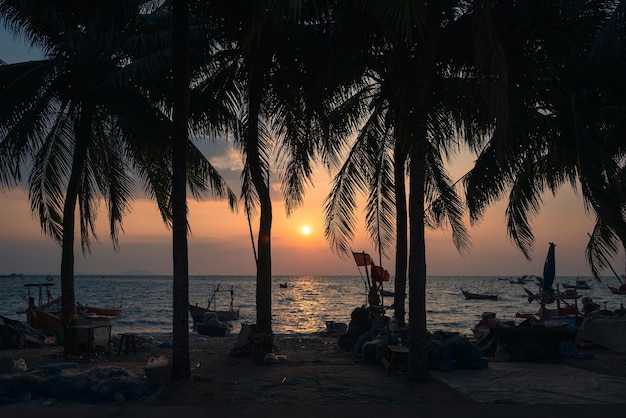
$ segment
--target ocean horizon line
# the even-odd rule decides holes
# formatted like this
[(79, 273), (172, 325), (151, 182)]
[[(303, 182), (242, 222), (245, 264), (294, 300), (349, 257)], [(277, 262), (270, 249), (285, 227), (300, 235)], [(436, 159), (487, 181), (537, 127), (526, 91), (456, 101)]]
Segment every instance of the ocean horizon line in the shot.
[[(526, 276), (535, 276), (540, 278), (541, 274), (466, 274), (462, 275), (458, 274), (429, 274), (426, 278), (448, 278), (452, 277), (461, 278), (480, 278), (505, 279), (509, 279)], [(168, 274), (148, 272), (135, 272), (105, 273), (86, 273), (78, 272), (73, 275), (76, 277), (162, 277), (172, 277), (172, 274)], [(316, 277), (320, 277), (324, 278), (333, 277), (365, 277), (365, 273), (361, 275), (357, 274), (274, 274), (271, 278)], [(59, 278), (61, 274), (39, 273), (7, 273), (5, 274), (0, 274), (0, 279), (11, 279), (31, 277), (33, 278), (41, 276), (42, 277)], [(187, 275), (190, 277), (231, 277), (235, 278), (248, 277), (255, 277), (257, 274), (208, 274), (199, 273)], [(593, 275), (567, 274), (557, 275), (556, 278), (573, 278), (577, 277), (590, 278), (594, 278)], [(616, 276), (608, 275), (602, 275), (599, 280), (607, 278), (614, 279)], [(394, 274), (389, 277), (395, 278)]]

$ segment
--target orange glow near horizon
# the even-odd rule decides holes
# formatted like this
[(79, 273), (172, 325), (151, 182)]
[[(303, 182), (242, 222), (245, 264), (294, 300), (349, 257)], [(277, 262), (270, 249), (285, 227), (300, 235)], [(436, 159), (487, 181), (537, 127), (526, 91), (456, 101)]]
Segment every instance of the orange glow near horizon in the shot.
[[(473, 244), (469, 254), (460, 255), (454, 247), (450, 229), (425, 232), (428, 275), (504, 275), (541, 274), (548, 241), (557, 243), (557, 275), (589, 275), (584, 252), (588, 233), (593, 229), (593, 219), (586, 215), (583, 204), (570, 188), (564, 187), (556, 197), (546, 196), (539, 216), (530, 220), (536, 237), (531, 261), (526, 260), (509, 240), (504, 216), (506, 208), (505, 203), (499, 203), (490, 208), (481, 222), (473, 227), (466, 223)], [(272, 246), (272, 270), (274, 275), (359, 275), (353, 259), (343, 257), (331, 251), (324, 235), (324, 200), (330, 188), (329, 176), (319, 170), (314, 185), (306, 193), (303, 205), (287, 216), (284, 203), (277, 195), (273, 203)], [(97, 223), (98, 242), (93, 243), (90, 254), (81, 255), (78, 233), (75, 240), (76, 271), (85, 274), (119, 274), (125, 271), (148, 271), (157, 274), (171, 274), (171, 231), (163, 222), (154, 202), (144, 199), (137, 199), (131, 203), (131, 211), (125, 216), (119, 240), (119, 251), (115, 252), (109, 238), (106, 206), (101, 206)], [(252, 219), (252, 235), (244, 211), (232, 212), (225, 201), (189, 201), (189, 270), (191, 274), (230, 275), (255, 275), (254, 253), (258, 237), (258, 217)], [(38, 222), (31, 214), (26, 189), (17, 189), (3, 193), (0, 214), (0, 237), (3, 247), (0, 262), (6, 272), (21, 272), (25, 274), (53, 274), (58, 272), (60, 264), (60, 245), (41, 233)], [(359, 218), (351, 248), (355, 251), (366, 251), (378, 261), (375, 245), (367, 238), (363, 218), (363, 203), (361, 199), (356, 208)], [(618, 259), (611, 261), (618, 272), (624, 269), (624, 256), (622, 252)], [(394, 259), (383, 259), (381, 264), (394, 275)], [(463, 165), (455, 162), (455, 170)]]

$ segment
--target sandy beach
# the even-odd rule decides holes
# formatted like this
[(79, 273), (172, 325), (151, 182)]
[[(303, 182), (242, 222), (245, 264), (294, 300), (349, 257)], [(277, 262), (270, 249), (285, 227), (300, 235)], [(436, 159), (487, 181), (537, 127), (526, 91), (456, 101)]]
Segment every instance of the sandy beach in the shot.
[[(3, 416), (35, 416), (43, 412), (49, 417), (71, 415), (73, 411), (89, 410), (91, 416), (143, 416), (153, 410), (152, 417), (162, 413), (171, 416), (171, 409), (213, 411), (219, 416), (248, 416), (247, 411), (269, 409), (275, 416), (287, 416), (297, 408), (299, 416), (321, 416), (343, 410), (361, 411), (360, 416), (372, 416), (383, 411), (397, 411), (398, 415), (420, 408), (456, 411), (470, 407), (487, 413), (486, 406), (509, 409), (509, 415), (515, 416), (515, 406), (531, 403), (561, 403), (560, 407), (567, 409), (574, 405), (568, 399), (576, 398), (577, 393), (568, 393), (562, 402), (558, 396), (538, 398), (541, 402), (534, 402), (525, 385), (543, 379), (555, 394), (575, 390), (587, 390), (562, 384), (563, 380), (572, 379), (592, 382), (604, 398), (586, 398), (587, 402), (603, 408), (612, 408), (625, 401), (620, 394), (626, 382), (626, 356), (601, 347), (582, 347), (583, 352), (594, 355), (594, 359), (567, 359), (557, 364), (513, 363), (491, 363), (487, 371), (461, 370), (450, 372), (434, 372), (432, 381), (427, 383), (410, 382), (402, 371), (389, 374), (380, 364), (369, 364), (353, 358), (353, 354), (337, 349), (337, 338), (306, 338), (276, 336), (276, 357), (273, 361), (255, 362), (250, 356), (238, 357), (230, 355), (237, 336), (217, 338), (194, 335), (190, 338), (192, 374), (191, 381), (171, 382), (166, 385), (145, 385), (144, 368), (151, 357), (166, 356), (171, 358), (171, 347), (168, 340), (138, 337), (136, 354), (117, 353), (118, 337), (113, 337), (111, 352), (90, 358), (63, 358), (61, 346), (49, 344), (44, 347), (18, 350), (1, 350), (0, 356), (23, 360), (31, 374), (44, 365), (75, 363), (76, 367), (62, 370), (60, 377), (102, 374), (106, 370), (111, 380), (111, 370), (124, 370), (128, 375), (116, 375), (118, 392), (111, 390), (99, 399), (57, 399), (47, 396), (24, 395), (16, 402), (4, 402), (0, 408)], [(0, 381), (4, 399), (10, 393), (4, 375)], [(579, 416), (585, 408), (574, 408), (569, 416)], [(125, 379), (132, 384), (125, 386), (119, 383)], [(587, 376), (604, 376), (604, 380)], [(540, 379), (541, 372), (549, 377)], [(618, 387), (617, 393), (610, 385)]]

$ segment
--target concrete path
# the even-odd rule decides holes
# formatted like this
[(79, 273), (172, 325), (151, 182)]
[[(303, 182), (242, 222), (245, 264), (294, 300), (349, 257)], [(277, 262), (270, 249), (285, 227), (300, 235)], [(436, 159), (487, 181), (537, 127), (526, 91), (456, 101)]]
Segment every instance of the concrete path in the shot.
[(451, 372), (439, 372), (431, 371), (431, 375), (470, 397), (473, 401), (481, 403), (550, 404), (626, 404), (626, 378), (599, 374), (561, 364), (513, 362), (490, 362), (488, 368), (480, 370), (458, 370)]

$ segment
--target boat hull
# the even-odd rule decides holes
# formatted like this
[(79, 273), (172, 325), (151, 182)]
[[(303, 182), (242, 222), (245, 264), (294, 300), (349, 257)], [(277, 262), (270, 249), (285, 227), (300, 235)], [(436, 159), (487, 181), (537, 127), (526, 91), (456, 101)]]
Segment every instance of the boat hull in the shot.
[(626, 294), (626, 290), (622, 290), (621, 288), (617, 288), (609, 286), (608, 287), (612, 294)]
[(39, 309), (33, 306), (31, 306), (26, 310), (27, 322), (31, 328), (42, 331), (47, 331), (55, 329), (62, 329), (62, 325), (60, 317), (56, 315)]
[(102, 316), (115, 317), (122, 315), (124, 309), (120, 308), (102, 308), (90, 307), (86, 307), (85, 306), (84, 311), (86, 314), (90, 314)]
[(204, 324), (199, 323), (197, 326), (197, 333), (201, 335), (211, 336), (216, 337), (221, 337), (228, 336), (230, 333), (231, 327), (224, 327), (212, 326)]
[(465, 291), (462, 290), (462, 294), (463, 294), (466, 300), (476, 299), (483, 300), (497, 300), (497, 295), (485, 294), (477, 294)]
[(189, 304), (189, 312), (195, 325), (204, 321), (204, 314), (208, 312), (213, 312), (217, 314), (220, 321), (231, 321), (239, 319), (239, 310), (237, 309), (225, 311), (215, 311), (195, 305)]

